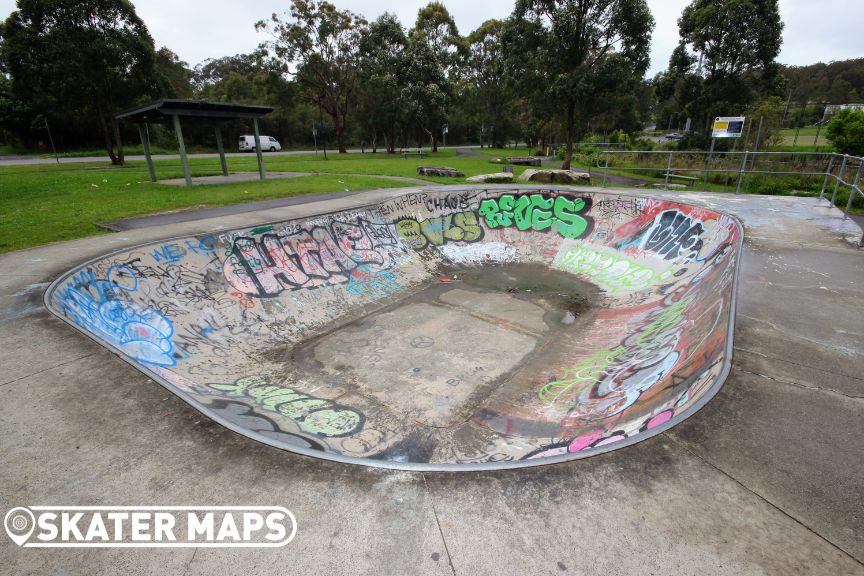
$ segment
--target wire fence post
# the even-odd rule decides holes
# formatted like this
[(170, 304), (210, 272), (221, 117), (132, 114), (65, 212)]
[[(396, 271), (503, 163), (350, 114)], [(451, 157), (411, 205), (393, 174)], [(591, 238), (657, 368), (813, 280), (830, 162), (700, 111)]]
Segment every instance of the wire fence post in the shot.
[(852, 206), (855, 196), (858, 192), (858, 185), (860, 181), (861, 173), (864, 166), (864, 159), (859, 162), (858, 170), (856, 171), (856, 175), (851, 186), (849, 196), (844, 214), (844, 220), (848, 218), (848, 214)]
[(726, 193), (729, 184), (731, 163), (735, 155), (739, 138), (735, 138), (733, 144), (731, 152), (726, 154), (726, 163), (724, 169), (724, 177), (725, 175), (724, 183), (723, 192)]
[(743, 178), (743, 175), (745, 170), (748, 157), (748, 152), (749, 151), (745, 150), (742, 162), (739, 171), (738, 177), (735, 194), (740, 194), (741, 187)]
[(759, 152), (760, 144), (762, 133), (764, 120), (764, 116), (760, 116), (760, 117), (755, 144), (755, 149), (751, 156), (751, 162), (750, 171), (751, 175), (748, 176), (746, 187), (746, 192), (749, 193), (750, 185), (752, 180), (752, 173), (755, 172), (755, 164), (757, 156)]
[(837, 176), (835, 180), (835, 185), (831, 199), (831, 204), (835, 205), (836, 201), (836, 197), (838, 193), (839, 187), (845, 173), (845, 169), (848, 159), (848, 155), (844, 155), (842, 163)]
[(834, 155), (832, 154), (829, 159), (829, 161), (819, 198), (824, 200), (824, 196), (827, 186), (828, 182), (832, 173), (834, 162)]
[(604, 189), (607, 185), (607, 178), (609, 163), (609, 154), (608, 149), (605, 154), (605, 162), (603, 175), (602, 186)]
[(664, 191), (668, 191), (669, 182), (671, 173), (672, 163), (673, 157), (673, 153), (670, 149), (668, 156), (668, 159), (666, 172), (665, 177)]
[(707, 189), (709, 172), (711, 167), (711, 162), (715, 147), (716, 138), (712, 137), (711, 142), (710, 150), (705, 162), (703, 187), (706, 191)]

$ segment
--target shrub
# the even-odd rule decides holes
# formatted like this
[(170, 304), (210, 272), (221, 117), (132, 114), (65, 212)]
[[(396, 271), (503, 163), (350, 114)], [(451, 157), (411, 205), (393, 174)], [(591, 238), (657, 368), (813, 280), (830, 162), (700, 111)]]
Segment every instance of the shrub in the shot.
[(847, 109), (837, 114), (828, 124), (826, 133), (828, 139), (840, 153), (860, 156), (864, 155), (864, 111)]

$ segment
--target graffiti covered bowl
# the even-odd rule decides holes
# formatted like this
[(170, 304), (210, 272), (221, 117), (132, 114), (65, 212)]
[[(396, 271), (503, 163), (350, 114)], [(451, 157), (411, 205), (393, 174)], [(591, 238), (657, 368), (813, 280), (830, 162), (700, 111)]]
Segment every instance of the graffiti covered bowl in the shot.
[(405, 469), (466, 469), (527, 466), (577, 458), (625, 446), (655, 434), (690, 416), (716, 393), (728, 373), (741, 228), (736, 220), (722, 213), (659, 199), (561, 188), (518, 189), (444, 188), (402, 194), (374, 205), (245, 229), (171, 239), (122, 250), (89, 262), (60, 277), (45, 294), (49, 310), (112, 350), (214, 420), (239, 433), (286, 450), (331, 460)]

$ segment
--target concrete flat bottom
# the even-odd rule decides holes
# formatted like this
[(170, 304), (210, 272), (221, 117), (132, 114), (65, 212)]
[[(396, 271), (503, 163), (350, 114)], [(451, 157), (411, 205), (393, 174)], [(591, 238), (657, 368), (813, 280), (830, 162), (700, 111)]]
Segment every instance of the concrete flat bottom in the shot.
[(435, 427), (448, 427), (462, 423), (472, 415), (494, 389), (497, 379), (513, 368), (536, 344), (537, 338), (495, 324), (493, 318), (478, 318), (467, 310), (451, 309), (424, 303), (413, 303), (371, 318), (358, 327), (345, 328), (326, 338), (315, 347), (315, 356), (326, 370), (341, 374), (355, 383), (359, 392), (371, 395), (395, 412), (409, 415), (419, 423)]

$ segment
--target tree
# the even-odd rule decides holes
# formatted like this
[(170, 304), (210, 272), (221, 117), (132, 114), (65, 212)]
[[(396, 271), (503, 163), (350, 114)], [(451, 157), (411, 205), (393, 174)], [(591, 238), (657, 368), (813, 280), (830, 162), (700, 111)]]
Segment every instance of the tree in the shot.
[(752, 105), (746, 112), (746, 116), (750, 118), (755, 122), (761, 121), (761, 134), (754, 134), (754, 140), (758, 135), (759, 139), (749, 149), (759, 149), (764, 144), (770, 147), (779, 145), (783, 140), (781, 132), (783, 120), (784, 101), (780, 98), (776, 96), (771, 96)]
[(828, 124), (826, 133), (828, 139), (840, 153), (858, 156), (864, 156), (864, 111), (848, 109), (844, 109), (833, 117)]
[(136, 102), (141, 98), (161, 94), (165, 89), (164, 79), (156, 72), (153, 40), (142, 20), (138, 17), (132, 4), (126, 0), (18, 0), (18, 10), (12, 13), (2, 26), (3, 41), (0, 55), (12, 78), (12, 91), (19, 100), (26, 102), (34, 112), (52, 117), (55, 122), (68, 122), (71, 116), (95, 115), (102, 130), (106, 150), (113, 164), (123, 164), (124, 156), (119, 125), (115, 117), (117, 111)]
[(463, 41), (460, 36), (454, 20), (445, 6), (435, 0), (419, 10), (415, 26), (409, 32), (409, 51), (421, 60), (414, 66), (410, 65), (406, 68), (413, 76), (407, 79), (411, 89), (404, 93), (413, 106), (415, 121), (421, 117), (416, 114), (422, 107), (422, 129), (431, 136), (432, 150), (436, 152), (439, 132), (447, 122), (447, 113), (453, 98), (453, 83), (458, 72), (461, 59), (465, 54)]
[(399, 101), (407, 124), (415, 128), (418, 145), (421, 145), (423, 132), (430, 137), (434, 151), (436, 147), (436, 131), (446, 122), (449, 103), (449, 96), (446, 89), (446, 79), (437, 58), (431, 48), (422, 38), (415, 35), (410, 37), (403, 61), (402, 84)]
[(360, 42), (361, 64), (361, 79), (358, 100), (357, 116), (364, 128), (371, 137), (375, 151), (377, 134), (382, 131), (386, 140), (387, 151), (391, 153), (395, 152), (397, 126), (400, 120), (401, 112), (399, 101), (403, 79), (405, 51), (407, 46), (407, 40), (404, 29), (396, 16), (385, 12), (365, 30)]
[(434, 54), (438, 62), (444, 69), (445, 75), (449, 75), (458, 63), (460, 56), (464, 56), (464, 45), (454, 20), (445, 6), (439, 2), (434, 1), (419, 10), (415, 25), (410, 34), (416, 36), (422, 35)]
[[(683, 11), (679, 21), (680, 42), (671, 59), (669, 69), (659, 83), (661, 95), (675, 98), (672, 108), (676, 108), (693, 120), (694, 125), (706, 130), (710, 127), (712, 118), (717, 115), (737, 115), (753, 102), (774, 95), (786, 95), (776, 59), (782, 42), (783, 23), (780, 18), (777, 0), (693, 0)], [(660, 107), (672, 113), (668, 102)], [(677, 90), (670, 90), (669, 86), (675, 86)]]
[(566, 153), (562, 168), (569, 169), (571, 165), (574, 140), (584, 132), (591, 110), (596, 108), (604, 96), (623, 88), (635, 78), (641, 78), (648, 68), (650, 35), (654, 22), (645, 0), (518, 0), (505, 34), (511, 67), (520, 78), (523, 88), (528, 84), (534, 87), (535, 96), (553, 101), (564, 108)]
[(508, 131), (505, 125), (508, 121), (506, 112), (511, 98), (504, 67), (504, 47), (502, 41), (503, 22), (499, 20), (488, 20), (468, 36), (468, 56), (465, 62), (464, 75), (481, 106), (480, 119), (483, 126), (492, 126), (493, 145), (501, 146)]
[(188, 64), (180, 59), (178, 55), (166, 47), (161, 47), (155, 54), (155, 62), (156, 68), (164, 77), (170, 90), (170, 97), (187, 99), (193, 97), (193, 90), (192, 81), (193, 71), (189, 69)]
[(262, 49), (271, 51), (282, 64), (287, 73), (294, 76), (303, 87), (306, 98), (321, 107), (332, 119), (340, 153), (346, 153), (345, 138), (345, 125), (347, 116), (354, 102), (359, 68), (359, 43), (367, 23), (362, 17), (349, 11), (340, 11), (330, 2), (319, 0), (292, 0), (288, 19), (282, 20), (274, 13), (269, 22), (260, 21), (255, 25), (257, 30), (265, 31), (273, 36), (274, 40), (262, 45)]
[[(298, 96), (298, 86), (284, 77), (281, 66), (265, 60), (266, 54), (258, 52), (213, 59), (208, 59), (195, 67), (194, 75), (195, 97), (213, 101), (271, 105), (275, 108), (272, 113), (259, 120), (260, 129), (270, 135), (278, 137), (284, 146), (290, 145), (295, 139), (310, 134), (311, 117), (317, 117), (318, 111)], [(249, 122), (242, 120), (222, 122), (222, 132), (232, 137), (249, 132)], [(191, 124), (188, 130), (191, 140), (207, 141), (212, 144), (212, 131), (209, 126), (199, 128)]]

